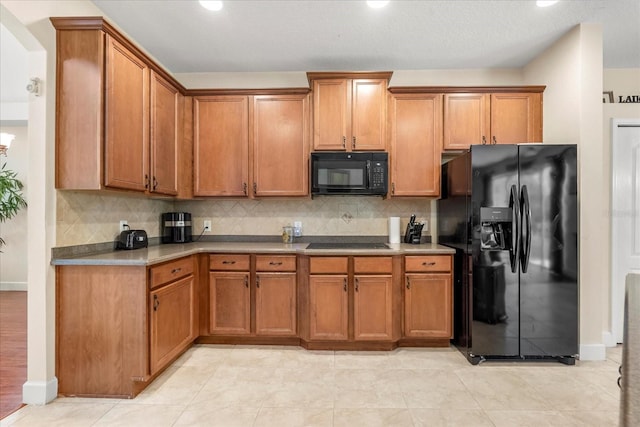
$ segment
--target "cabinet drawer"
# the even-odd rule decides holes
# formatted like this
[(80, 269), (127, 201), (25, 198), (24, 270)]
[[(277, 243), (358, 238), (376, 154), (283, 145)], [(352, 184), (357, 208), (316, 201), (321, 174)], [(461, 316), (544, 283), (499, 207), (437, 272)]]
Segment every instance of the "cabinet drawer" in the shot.
[(336, 273), (348, 273), (348, 257), (310, 257), (310, 274)]
[(157, 266), (151, 267), (150, 272), (150, 285), (151, 289), (189, 275), (193, 274), (194, 268), (192, 257), (188, 257)]
[(235, 271), (245, 271), (250, 269), (250, 255), (238, 254), (223, 254), (219, 255), (210, 255), (210, 264), (209, 266), (210, 270)]
[(452, 260), (452, 257), (448, 255), (441, 255), (437, 256), (405, 256), (405, 271), (410, 272), (449, 272), (452, 268), (451, 264)]
[(354, 273), (358, 274), (361, 273), (392, 273), (392, 257), (354, 257)]
[(291, 255), (285, 256), (281, 256), (257, 255), (256, 258), (256, 271), (296, 271), (296, 257)]

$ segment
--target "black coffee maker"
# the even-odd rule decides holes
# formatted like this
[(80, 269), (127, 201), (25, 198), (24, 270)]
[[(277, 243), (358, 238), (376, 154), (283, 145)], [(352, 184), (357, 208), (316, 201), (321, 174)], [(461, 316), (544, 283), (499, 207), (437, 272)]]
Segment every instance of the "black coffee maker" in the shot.
[(162, 233), (162, 243), (187, 243), (192, 241), (192, 231), (191, 214), (186, 212), (171, 212), (167, 213), (163, 213), (161, 217)]

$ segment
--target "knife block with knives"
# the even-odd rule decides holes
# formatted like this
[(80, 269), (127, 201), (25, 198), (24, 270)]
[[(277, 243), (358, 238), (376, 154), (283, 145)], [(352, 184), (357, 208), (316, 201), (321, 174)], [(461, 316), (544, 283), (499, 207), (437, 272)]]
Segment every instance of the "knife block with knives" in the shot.
[(407, 226), (404, 238), (404, 243), (417, 244), (421, 244), (421, 238), (422, 230), (424, 226), (424, 223), (416, 223), (416, 216), (415, 214), (410, 217), (409, 224), (408, 222)]

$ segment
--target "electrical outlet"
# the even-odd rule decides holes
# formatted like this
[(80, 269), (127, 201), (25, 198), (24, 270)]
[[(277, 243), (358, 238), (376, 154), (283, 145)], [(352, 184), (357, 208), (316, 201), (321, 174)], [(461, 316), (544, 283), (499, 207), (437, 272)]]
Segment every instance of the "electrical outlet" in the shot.
[(207, 232), (211, 232), (212, 223), (211, 220), (204, 220), (204, 231)]
[(423, 222), (424, 222), (423, 230), (421, 231), (425, 232), (429, 231), (429, 222), (426, 218)]
[(126, 230), (129, 229), (128, 223), (127, 220), (120, 220), (119, 225), (119, 229), (121, 232)]
[(301, 237), (302, 235), (302, 222), (300, 221), (295, 221), (294, 224), (294, 237)]

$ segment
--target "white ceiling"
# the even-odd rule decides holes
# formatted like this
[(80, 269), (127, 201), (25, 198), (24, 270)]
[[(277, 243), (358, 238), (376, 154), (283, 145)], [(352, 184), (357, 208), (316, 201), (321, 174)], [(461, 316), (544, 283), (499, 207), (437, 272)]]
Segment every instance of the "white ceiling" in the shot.
[(533, 0), (470, 1), (464, 0), (435, 1), (394, 0), (383, 10), (368, 9), (364, 1), (320, 0), (226, 0), (221, 12), (211, 12), (203, 9), (197, 1), (143, 0), (92, 0), (111, 21), (121, 28), (173, 73), (218, 72), (389, 70), (494, 68), (520, 68), (579, 23), (602, 23), (605, 68), (640, 68), (640, 0), (563, 0), (549, 8), (538, 8)]

